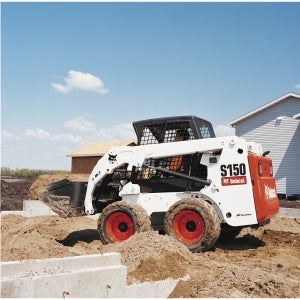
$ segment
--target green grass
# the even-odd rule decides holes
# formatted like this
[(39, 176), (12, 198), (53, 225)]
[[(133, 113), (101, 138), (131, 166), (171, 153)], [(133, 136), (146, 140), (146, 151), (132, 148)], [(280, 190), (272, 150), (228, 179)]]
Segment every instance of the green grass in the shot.
[(51, 175), (56, 174), (66, 174), (71, 172), (64, 170), (46, 170), (26, 169), (19, 169), (17, 168), (14, 170), (11, 169), (6, 167), (1, 167), (1, 177), (4, 176), (6, 176), (18, 178), (34, 178), (40, 176), (38, 175), (49, 174)]

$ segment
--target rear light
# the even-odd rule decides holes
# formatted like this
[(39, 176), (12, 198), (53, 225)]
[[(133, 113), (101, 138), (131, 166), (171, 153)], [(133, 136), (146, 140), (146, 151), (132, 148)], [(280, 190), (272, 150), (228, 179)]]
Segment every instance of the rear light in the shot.
[(270, 176), (273, 177), (273, 166), (274, 165), (270, 164)]
[(262, 175), (262, 166), (261, 162), (258, 162), (258, 171), (260, 178)]
[(258, 163), (258, 173), (259, 177), (273, 177), (273, 168), (272, 163), (268, 163), (260, 161)]

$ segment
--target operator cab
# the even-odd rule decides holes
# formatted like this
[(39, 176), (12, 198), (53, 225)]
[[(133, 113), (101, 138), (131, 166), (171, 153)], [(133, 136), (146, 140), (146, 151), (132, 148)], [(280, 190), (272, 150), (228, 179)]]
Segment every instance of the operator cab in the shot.
[(158, 118), (139, 121), (133, 122), (133, 126), (136, 132), (138, 145), (154, 144), (163, 143), (173, 142), (175, 140), (176, 132), (180, 130), (185, 133), (184, 140), (188, 140), (208, 138), (214, 138), (215, 134), (211, 123), (210, 122), (195, 116), (175, 116), (177, 117)]
[[(176, 117), (158, 118), (145, 120), (141, 121), (133, 122), (133, 126), (137, 136), (138, 145), (143, 145), (176, 142), (179, 133), (183, 141), (190, 140), (210, 138), (214, 138), (215, 134), (211, 123), (195, 116), (174, 116)], [(152, 193), (174, 191), (172, 192), (193, 191), (200, 190), (203, 186), (201, 184), (156, 171), (150, 168), (135, 171), (137, 172), (132, 176), (132, 182), (139, 184), (142, 192)], [(207, 179), (207, 167), (200, 164), (202, 153), (195, 153), (191, 155), (179, 155), (171, 157), (167, 157), (156, 159), (147, 159), (146, 165), (153, 167), (158, 167), (170, 170), (190, 176), (205, 180)]]

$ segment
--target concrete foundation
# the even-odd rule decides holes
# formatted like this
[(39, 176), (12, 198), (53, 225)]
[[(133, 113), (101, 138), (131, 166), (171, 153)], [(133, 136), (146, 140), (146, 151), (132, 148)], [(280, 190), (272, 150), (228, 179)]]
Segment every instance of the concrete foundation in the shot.
[(122, 297), (126, 292), (126, 282), (127, 268), (121, 264), (120, 253), (107, 253), (102, 255), (94, 255), (59, 258), (53, 258), (41, 260), (30, 260), (19, 262), (5, 262), (1, 263), (1, 297), (26, 298), (77, 298), (98, 297), (102, 298), (113, 297), (111, 298)]
[[(56, 213), (51, 210), (48, 206), (41, 201), (37, 200), (24, 200), (23, 203), (23, 210), (21, 211), (1, 211), (1, 215), (6, 215), (13, 214), (20, 215), (25, 217), (44, 216), (48, 216), (57, 215)], [(86, 216), (96, 220), (98, 219), (100, 214), (98, 213), (99, 214), (91, 215)]]
[(24, 216), (27, 217), (31, 217), (45, 215), (58, 215), (50, 209), (47, 205), (42, 202), (38, 200), (24, 200), (23, 203), (23, 208)]
[(23, 211), (1, 211), (1, 216), (9, 215), (11, 214), (23, 216), (25, 215), (25, 212)]
[(280, 208), (278, 214), (276, 214), (280, 217), (289, 218), (300, 218), (300, 209), (288, 208)]
[(187, 276), (186, 277), (175, 280), (174, 279), (170, 279), (154, 282), (147, 282), (140, 284), (135, 284), (127, 286), (126, 290), (126, 294), (125, 297), (128, 298), (167, 298), (171, 293), (174, 289), (179, 281), (181, 280), (185, 281), (189, 279), (191, 277)]
[(58, 258), (54, 258), (39, 260), (30, 260), (7, 262), (1, 262), (1, 297), (4, 298), (163, 298), (167, 297), (173, 290), (179, 280), (167, 280), (155, 282), (147, 282), (142, 284), (126, 285), (127, 270), (126, 266), (121, 265), (121, 258), (119, 253), (106, 253), (104, 254)]

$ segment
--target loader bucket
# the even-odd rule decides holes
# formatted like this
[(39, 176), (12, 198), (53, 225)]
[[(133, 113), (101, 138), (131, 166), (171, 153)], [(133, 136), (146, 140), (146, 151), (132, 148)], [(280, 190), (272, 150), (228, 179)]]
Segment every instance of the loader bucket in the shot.
[(73, 217), (80, 216), (84, 215), (84, 200), (87, 186), (87, 182), (71, 181), (67, 179), (64, 179), (57, 182), (52, 183), (47, 186), (47, 191), (40, 200), (44, 203), (60, 216), (65, 218), (69, 217)]

